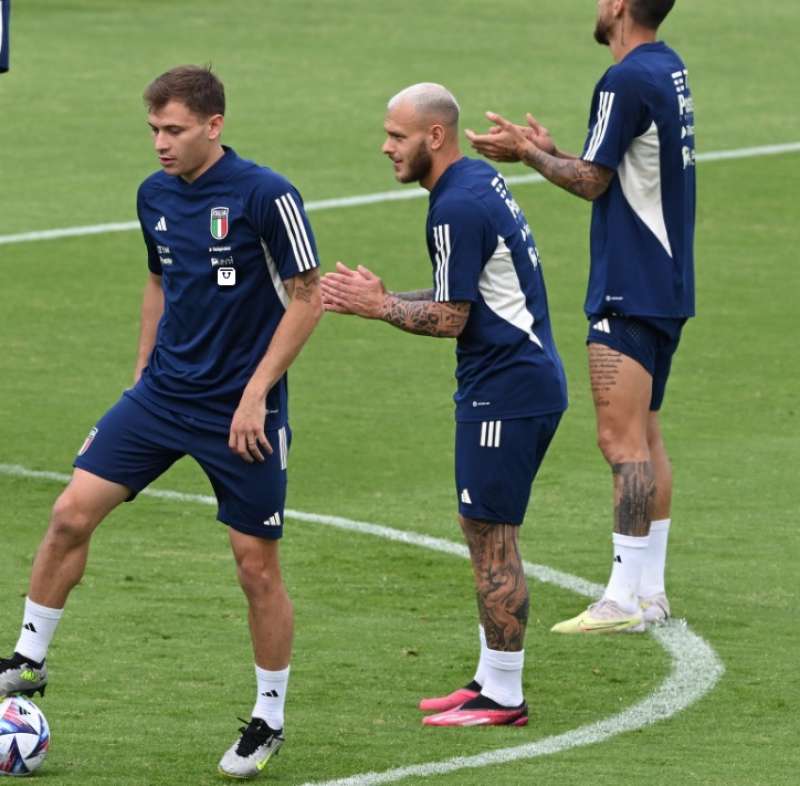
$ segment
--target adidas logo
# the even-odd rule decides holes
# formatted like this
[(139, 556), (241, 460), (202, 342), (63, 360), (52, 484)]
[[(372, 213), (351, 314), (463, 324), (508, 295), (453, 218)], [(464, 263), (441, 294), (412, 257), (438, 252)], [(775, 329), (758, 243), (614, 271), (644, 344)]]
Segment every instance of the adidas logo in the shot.
[(29, 631), (33, 633), (37, 633), (38, 632), (33, 623), (31, 622), (28, 623), (24, 625), (24, 629)]
[(167, 232), (167, 225), (166, 221), (165, 216), (162, 215), (159, 219), (155, 226), (155, 231), (162, 232)]
[(278, 692), (277, 691), (273, 689), (274, 690), (267, 691), (261, 694), (262, 696), (270, 698), (278, 698), (279, 696)]
[(263, 522), (264, 526), (268, 526), (281, 527), (281, 519), (280, 514), (281, 513), (277, 512)]
[(599, 321), (592, 326), (592, 329), (601, 332), (609, 334), (611, 333), (610, 326), (608, 319), (604, 318)]
[(616, 563), (622, 564), (622, 560), (620, 555), (616, 555), (613, 561)]
[(473, 504), (471, 499), (467, 488), (464, 488), (461, 494), (460, 499), (462, 503), (467, 504)]

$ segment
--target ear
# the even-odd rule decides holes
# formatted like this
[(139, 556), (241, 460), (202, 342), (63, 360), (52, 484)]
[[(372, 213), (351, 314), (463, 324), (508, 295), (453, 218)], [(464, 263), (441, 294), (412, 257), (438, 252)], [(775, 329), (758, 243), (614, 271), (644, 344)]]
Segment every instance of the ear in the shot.
[(612, 8), (613, 13), (615, 18), (619, 18), (625, 15), (628, 5), (628, 0), (614, 0)]
[(208, 137), (210, 141), (217, 141), (221, 135), (224, 124), (224, 115), (217, 114), (210, 117), (208, 121)]
[(428, 134), (430, 142), (430, 146), (432, 150), (439, 150), (444, 144), (446, 137), (446, 132), (444, 126), (440, 124), (435, 124), (430, 127)]

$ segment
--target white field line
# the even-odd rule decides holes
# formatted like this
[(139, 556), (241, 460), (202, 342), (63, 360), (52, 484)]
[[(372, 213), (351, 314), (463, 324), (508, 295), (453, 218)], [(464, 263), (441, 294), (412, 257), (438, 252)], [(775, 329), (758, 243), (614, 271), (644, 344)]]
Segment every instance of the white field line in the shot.
[[(0, 245), (124, 231), (139, 230), (139, 221), (128, 221), (111, 223), (33, 231), (7, 235), (0, 235)], [(421, 188), (415, 187), (367, 194), (305, 202), (305, 210), (309, 212), (358, 206), (394, 201), (401, 201), (426, 197), (429, 193)], [(697, 154), (697, 162), (704, 162), (765, 156), (796, 152), (800, 152), (800, 142), (789, 143), (709, 152)], [(540, 174), (512, 175), (504, 178), (509, 185), (539, 183), (545, 180)]]
[[(646, 698), (617, 714), (566, 732), (525, 744), (468, 756), (395, 768), (381, 772), (357, 774), (329, 781), (308, 783), (302, 786), (372, 786), (399, 781), (410, 777), (423, 778), (469, 768), (478, 768), (548, 755), (572, 748), (600, 742), (614, 736), (665, 720), (691, 705), (712, 689), (724, 672), (724, 666), (710, 645), (690, 630), (684, 621), (673, 620), (668, 625), (652, 630), (651, 635), (672, 656), (671, 672), (664, 682)], [(284, 517), (330, 526), (468, 558), (467, 547), (447, 540), (340, 517), (287, 510)], [(525, 569), (527, 575), (540, 581), (553, 584), (589, 598), (596, 598), (603, 592), (602, 586), (551, 568), (526, 562)], [(0, 464), (0, 475), (67, 482), (71, 476), (61, 473), (31, 470), (19, 465)], [(216, 506), (215, 497), (147, 488), (140, 494), (157, 498)]]

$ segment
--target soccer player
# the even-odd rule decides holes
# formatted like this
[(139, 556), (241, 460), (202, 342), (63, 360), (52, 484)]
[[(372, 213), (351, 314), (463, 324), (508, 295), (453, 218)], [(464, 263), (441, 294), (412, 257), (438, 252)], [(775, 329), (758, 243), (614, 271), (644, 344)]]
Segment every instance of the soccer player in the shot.
[(455, 471), (460, 524), (469, 548), (477, 590), (481, 648), (477, 673), (468, 685), (445, 696), (422, 700), (420, 710), (434, 712), (422, 721), (432, 726), (525, 725), (529, 716), (522, 689), (523, 647), (528, 617), (529, 597), (517, 539), (535, 476), (567, 403), (565, 377), (552, 335), (541, 263), (529, 224), (501, 176), (486, 163), (461, 156), (458, 139), (459, 106), (453, 96), (441, 85), (425, 83), (406, 88), (390, 100), (384, 123), (386, 139), (381, 150), (391, 159), (397, 181), (418, 182), (431, 193), (426, 235), (433, 272), (433, 288), (401, 293), (387, 292), (381, 280), (361, 264), (354, 271), (341, 263), (321, 280), (325, 309), (384, 321), (409, 333), (457, 340)]
[(243, 159), (221, 143), (225, 109), (224, 85), (209, 69), (184, 65), (160, 75), (145, 90), (148, 118), (161, 170), (147, 178), (138, 191), (138, 213), (146, 248), (149, 273), (145, 282), (135, 383), (96, 424), (77, 455), (71, 482), (55, 503), (48, 530), (36, 556), (20, 636), (12, 658), (0, 660), (0, 694), (43, 692), (47, 683), (46, 654), (68, 596), (83, 574), (93, 531), (118, 504), (129, 501), (185, 454), (194, 457), (208, 476), (218, 501), (218, 520), (227, 526), (240, 581), (249, 605), (249, 622), (256, 664), (257, 697), (250, 722), (219, 763), (222, 773), (243, 778), (258, 774), (283, 742), (284, 709), (293, 631), (293, 611), (280, 572), (278, 544), (283, 532), (287, 460), (291, 434), (288, 422), (286, 372), (323, 314), (315, 242), (298, 192), (283, 176)]
[(664, 582), (672, 489), (671, 465), (662, 440), (659, 416), (672, 361), (685, 321), (694, 314), (695, 135), (693, 105), (684, 62), (667, 44), (656, 40), (658, 28), (671, 9), (675, 0), (599, 0), (595, 39), (609, 48), (615, 62), (597, 83), (592, 100), (588, 135), (580, 158), (563, 153), (533, 116), (527, 115), (527, 126), (515, 126), (493, 112), (486, 115), (496, 124), (485, 136), (466, 132), (475, 149), (496, 161), (523, 161), (553, 183), (593, 203), (591, 226), (591, 263), (585, 311), (589, 321), (588, 354), (599, 446), (612, 470), (614, 497), (613, 563), (610, 578), (602, 599), (574, 618), (553, 626), (560, 633), (642, 632), (646, 623), (665, 621), (670, 613)]
[(8, 72), (9, 68), (10, 30), (9, 24), (10, 18), (10, 0), (0, 0), (0, 73)]

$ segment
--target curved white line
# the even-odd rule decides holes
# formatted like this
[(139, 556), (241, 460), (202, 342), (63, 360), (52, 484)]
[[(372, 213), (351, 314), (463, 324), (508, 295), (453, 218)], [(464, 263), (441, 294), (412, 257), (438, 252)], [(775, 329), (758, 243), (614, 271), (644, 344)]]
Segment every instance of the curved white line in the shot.
[[(79, 236), (137, 230), (140, 226), (138, 221), (121, 222), (33, 231), (0, 236), (0, 245)], [(306, 212), (359, 206), (394, 201), (399, 201), (427, 197), (430, 192), (418, 187), (305, 202), (304, 208)], [(771, 145), (698, 153), (696, 157), (697, 162), (715, 161), (775, 155), (787, 153), (800, 152), (800, 141)], [(508, 185), (540, 183), (545, 180), (540, 174), (530, 174), (503, 176)]]
[[(467, 768), (477, 768), (556, 753), (571, 748), (600, 742), (614, 736), (665, 720), (691, 705), (712, 689), (724, 672), (724, 666), (710, 645), (692, 631), (683, 620), (672, 620), (668, 625), (652, 629), (651, 634), (673, 659), (671, 673), (657, 689), (643, 700), (617, 714), (566, 732), (529, 743), (474, 755), (354, 775), (335, 780), (308, 782), (302, 786), (372, 786), (399, 781), (409, 777), (428, 777)], [(309, 513), (287, 509), (284, 517), (330, 526), (467, 558), (469, 552), (465, 546), (447, 540), (342, 517)], [(603, 586), (545, 566), (524, 562), (526, 575), (590, 598), (597, 598), (603, 592)], [(0, 464), (0, 475), (68, 482), (71, 476), (61, 473), (31, 470), (19, 465)], [(216, 506), (215, 497), (158, 489), (145, 489), (141, 495)]]

